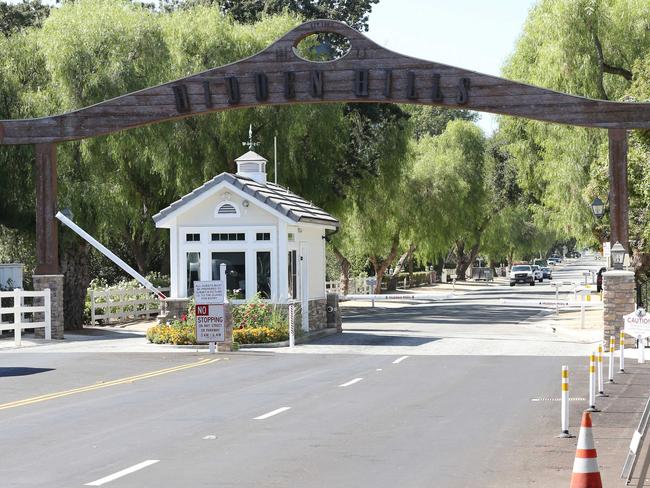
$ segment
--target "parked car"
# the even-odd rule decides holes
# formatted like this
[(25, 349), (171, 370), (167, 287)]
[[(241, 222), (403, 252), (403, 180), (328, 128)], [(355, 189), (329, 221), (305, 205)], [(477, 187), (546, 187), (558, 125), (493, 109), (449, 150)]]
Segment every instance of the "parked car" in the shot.
[(542, 270), (540, 266), (536, 265), (532, 265), (531, 268), (532, 268), (535, 280), (539, 281), (540, 283), (543, 282), (543, 278), (544, 278)]
[(532, 267), (529, 265), (514, 265), (511, 269), (509, 278), (510, 280), (510, 286), (514, 286), (518, 283), (527, 283), (531, 286), (535, 286), (535, 279)]
[(559, 264), (559, 260), (555, 258), (551, 257), (552, 258), (548, 258), (547, 263), (554, 266), (558, 264)]
[(552, 280), (552, 271), (550, 267), (546, 266), (547, 267), (542, 267), (543, 278), (547, 279)]
[(547, 260), (543, 259), (535, 259), (532, 264), (535, 265), (539, 266), (541, 268), (547, 266)]

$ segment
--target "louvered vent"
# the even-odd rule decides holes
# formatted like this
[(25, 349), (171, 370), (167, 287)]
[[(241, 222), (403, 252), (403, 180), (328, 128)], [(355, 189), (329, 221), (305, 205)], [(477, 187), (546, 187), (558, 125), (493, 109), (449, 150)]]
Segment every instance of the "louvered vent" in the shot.
[(259, 163), (251, 162), (243, 162), (245, 163), (240, 163), (239, 167), (239, 171), (242, 172), (260, 172), (260, 165)]
[(219, 215), (237, 215), (237, 212), (238, 213), (236, 208), (233, 204), (229, 203), (225, 203), (218, 208), (217, 213)]

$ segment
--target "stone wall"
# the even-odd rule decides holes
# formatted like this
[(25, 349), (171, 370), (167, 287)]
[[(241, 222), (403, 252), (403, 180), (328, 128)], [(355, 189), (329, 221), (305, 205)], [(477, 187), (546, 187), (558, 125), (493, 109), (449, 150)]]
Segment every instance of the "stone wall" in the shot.
[(161, 314), (157, 318), (158, 323), (167, 323), (176, 319), (180, 319), (183, 314), (187, 314), (190, 300), (189, 298), (166, 298), (162, 304)]
[(309, 303), (308, 317), (309, 323), (309, 332), (319, 331), (328, 327), (327, 320), (327, 299), (319, 299), (315, 300), (310, 300)]
[[(33, 285), (35, 291), (41, 291), (49, 288), (51, 295), (51, 335), (52, 339), (64, 339), (64, 316), (63, 299), (64, 275), (33, 275)], [(44, 338), (44, 328), (37, 328), (35, 331), (35, 337)]]
[[(610, 335), (614, 335), (618, 344), (621, 330), (623, 326), (623, 316), (633, 312), (635, 309), (635, 280), (634, 273), (630, 271), (615, 270), (603, 273), (604, 331), (604, 335), (603, 340), (604, 348), (607, 352), (609, 348), (609, 339)], [(626, 347), (635, 347), (635, 338), (626, 335), (625, 342)]]

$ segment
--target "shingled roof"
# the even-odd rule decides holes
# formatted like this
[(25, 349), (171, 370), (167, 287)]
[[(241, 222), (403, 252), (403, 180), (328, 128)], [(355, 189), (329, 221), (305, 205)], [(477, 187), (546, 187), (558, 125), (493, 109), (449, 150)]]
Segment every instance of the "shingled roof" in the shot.
[(313, 223), (338, 227), (339, 221), (323, 210), (285, 188), (270, 182), (263, 184), (244, 176), (227, 173), (222, 173), (202, 185), (153, 216), (153, 220), (156, 224), (172, 213), (223, 182), (229, 183), (263, 204), (272, 208), (297, 223)]

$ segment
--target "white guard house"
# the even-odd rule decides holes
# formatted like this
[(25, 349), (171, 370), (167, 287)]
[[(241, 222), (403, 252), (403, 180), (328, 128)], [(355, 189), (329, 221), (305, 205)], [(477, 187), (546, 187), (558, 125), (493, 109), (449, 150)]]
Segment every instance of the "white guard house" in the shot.
[(266, 159), (251, 150), (236, 160), (237, 174), (222, 173), (153, 216), (156, 227), (170, 229), (171, 298), (184, 298), (193, 295), (193, 282), (199, 280), (220, 280), (220, 263), (226, 263), (227, 288), (233, 302), (248, 300), (259, 294), (272, 303), (286, 304), (290, 298), (300, 302), (302, 326), (304, 330), (316, 330), (326, 327), (327, 298), (325, 285), (326, 277), (325, 236), (338, 228), (339, 222), (326, 212), (286, 189), (266, 180)]

